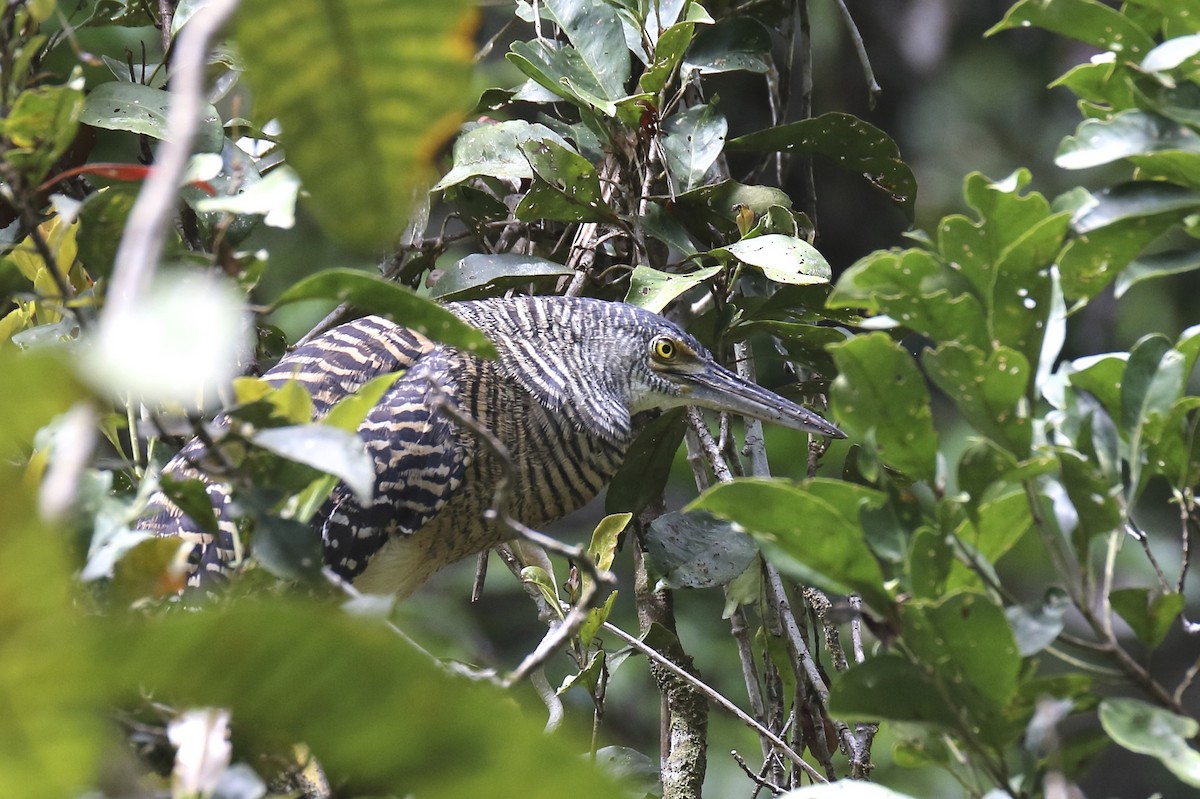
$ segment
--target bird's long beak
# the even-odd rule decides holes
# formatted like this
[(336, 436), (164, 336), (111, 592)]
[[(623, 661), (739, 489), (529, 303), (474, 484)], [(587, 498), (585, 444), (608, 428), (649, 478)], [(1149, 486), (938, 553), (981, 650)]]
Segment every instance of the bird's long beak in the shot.
[(795, 429), (839, 439), (846, 438), (845, 434), (836, 426), (815, 413), (787, 399), (746, 380), (719, 365), (710, 363), (699, 371), (677, 376), (690, 390), (687, 396), (688, 404), (746, 416)]

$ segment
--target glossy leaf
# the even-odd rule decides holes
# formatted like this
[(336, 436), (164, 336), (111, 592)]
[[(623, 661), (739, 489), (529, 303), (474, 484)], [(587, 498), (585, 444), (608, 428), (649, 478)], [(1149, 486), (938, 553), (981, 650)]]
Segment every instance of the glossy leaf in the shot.
[(981, 432), (1002, 444), (1021, 459), (1028, 453), (1033, 432), (1028, 415), (1017, 406), (1031, 386), (1030, 365), (1020, 353), (1003, 346), (986, 354), (976, 347), (964, 347), (952, 341), (923, 352), (922, 361), (931, 380), (952, 399), (968, 422)]
[(1127, 16), (1097, 0), (1021, 0), (1010, 8), (1003, 20), (988, 31), (988, 36), (1003, 30), (1033, 25), (1094, 46), (1102, 50), (1110, 50), (1127, 57), (1137, 57), (1153, 48), (1154, 42), (1150, 35)]
[[(385, 1), (299, 0), (284, 5), (267, 0), (247, 0), (239, 9), (236, 37), (246, 67), (245, 78), (250, 84), (263, 119), (278, 118), (283, 130), (281, 138), (290, 164), (301, 177), (324, 231), (335, 240), (365, 249), (387, 245), (401, 232), (416, 188), (430, 175), (430, 162), (469, 105), (467, 85), (473, 49), (464, 20), (468, 5), (462, 2), (396, 5)], [(344, 140), (347, 131), (352, 129), (354, 158), (345, 157), (345, 149), (329, 145)]]
[(1118, 274), (1114, 288), (1115, 299), (1119, 299), (1131, 288), (1138, 283), (1146, 280), (1194, 271), (1200, 268), (1200, 250), (1175, 250), (1166, 252), (1140, 256)]
[(791, 200), (785, 193), (776, 188), (741, 184), (733, 180), (725, 180), (720, 183), (707, 185), (678, 195), (675, 202), (703, 223), (710, 225), (732, 236), (737, 230), (735, 219), (739, 208), (743, 206), (756, 216), (767, 212), (769, 208), (776, 205), (791, 207)]
[(515, 208), (516, 217), (524, 221), (535, 221), (539, 219), (568, 222), (597, 221), (611, 220), (614, 216), (603, 197), (598, 175), (590, 163), (572, 150), (554, 142), (545, 140), (526, 142), (520, 146), (520, 151), (527, 159), (535, 175), (534, 183)]
[(1189, 128), (1157, 115), (1130, 108), (1106, 120), (1090, 119), (1081, 123), (1075, 135), (1064, 139), (1055, 157), (1055, 164), (1066, 169), (1081, 169), (1108, 163), (1126, 157), (1163, 151), (1182, 150), (1200, 154), (1200, 135)]
[(518, 120), (511, 120), (490, 124), (481, 124), (470, 129), (456, 139), (453, 149), (453, 168), (434, 185), (433, 190), (437, 191), (460, 183), (472, 177), (483, 176), (510, 179), (529, 179), (533, 177), (533, 168), (520, 149), (524, 143), (550, 140), (567, 147), (566, 140), (545, 125)]
[(876, 187), (891, 197), (911, 217), (914, 209), (917, 187), (913, 173), (900, 157), (899, 149), (891, 138), (880, 129), (855, 116), (839, 112), (830, 112), (817, 117), (767, 129), (732, 139), (728, 144), (728, 150), (780, 151), (813, 153), (824, 156), (848, 171), (862, 175)]
[[(99, 85), (88, 94), (79, 116), (80, 121), (93, 127), (137, 133), (161, 140), (167, 139), (167, 111), (171, 101), (170, 92), (135, 83), (111, 82)], [(210, 103), (201, 109), (199, 126), (194, 146), (196, 152), (220, 152), (225, 137), (220, 115)]]
[(515, 254), (496, 254), (474, 253), (464, 257), (442, 274), (432, 288), (431, 295), (441, 300), (461, 300), (496, 295), (509, 288), (536, 283), (544, 283), (574, 274), (573, 270), (561, 264), (544, 258)]
[(653, 521), (643, 538), (648, 563), (653, 573), (660, 576), (662, 584), (670, 588), (705, 588), (725, 585), (743, 572), (757, 556), (758, 550), (753, 539), (735, 525), (702, 511), (690, 511), (685, 513), (675, 512), (664, 514)]
[(330, 299), (339, 302), (348, 302), (366, 311), (387, 316), (398, 323), (416, 330), (434, 339), (486, 358), (495, 357), (495, 348), (480, 332), (448, 311), (396, 284), (361, 271), (342, 268), (322, 271), (292, 285), (273, 303), (274, 308), (298, 301), (314, 299)]
[(638, 265), (634, 270), (630, 278), (630, 287), (625, 302), (660, 313), (676, 298), (690, 289), (701, 284), (722, 271), (724, 267), (720, 266), (708, 267), (684, 274), (674, 274), (660, 271), (647, 266)]
[(873, 443), (883, 461), (919, 479), (933, 479), (938, 441), (933, 428), (929, 391), (912, 357), (883, 333), (859, 336), (830, 348), (840, 373), (831, 388), (831, 404), (838, 420), (851, 438)]
[(662, 146), (666, 159), (666, 166), (675, 192), (684, 192), (703, 185), (705, 175), (724, 149), (728, 125), (724, 116), (719, 113), (713, 105), (697, 105), (670, 116), (662, 126)]
[(75, 138), (79, 123), (86, 114), (86, 102), (81, 91), (82, 81), (76, 80), (61, 86), (44, 86), (28, 88), (18, 94), (0, 124), (0, 131), (11, 144), (3, 154), (3, 159), (22, 172), (26, 181), (34, 186), (40, 183), (52, 166), (67, 149)]
[(881, 568), (865, 544), (857, 515), (847, 516), (836, 505), (783, 481), (743, 479), (714, 486), (689, 505), (686, 510), (705, 510), (740, 525), (758, 542), (766, 557), (784, 572), (801, 582), (823, 586), (838, 593), (858, 593), (880, 613), (889, 613), (892, 598), (884, 586)]
[(709, 254), (719, 257), (732, 258), (759, 269), (769, 279), (779, 283), (798, 285), (806, 285), (830, 282), (831, 270), (827, 261), (812, 245), (800, 238), (778, 234), (769, 234), (742, 240), (714, 250)]
[(681, 69), (685, 73), (696, 71), (703, 75), (737, 71), (746, 71), (756, 73), (767, 73), (771, 68), (771, 34), (759, 21), (748, 16), (739, 16), (723, 20), (699, 32), (685, 57)]
[(1101, 724), (1110, 737), (1125, 749), (1157, 758), (1178, 778), (1187, 785), (1200, 787), (1200, 753), (1190, 747), (1188, 741), (1196, 736), (1200, 726), (1194, 719), (1178, 715), (1133, 698), (1110, 698), (1101, 702), (1099, 716)]
[(296, 462), (307, 465), (340, 478), (355, 495), (361, 504), (367, 505), (373, 500), (375, 484), (375, 466), (363, 442), (355, 433), (326, 425), (299, 425), (270, 428), (258, 431), (250, 438), (256, 445)]

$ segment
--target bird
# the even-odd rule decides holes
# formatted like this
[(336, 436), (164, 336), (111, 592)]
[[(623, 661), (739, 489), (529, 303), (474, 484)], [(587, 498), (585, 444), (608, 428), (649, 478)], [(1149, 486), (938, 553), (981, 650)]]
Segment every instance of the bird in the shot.
[[(822, 436), (844, 438), (841, 429), (818, 414), (741, 377), (719, 364), (697, 339), (661, 315), (623, 302), (556, 296), (517, 296), (446, 303), (446, 308), (484, 333), (499, 353), (491, 360), (434, 341), (416, 331), (378, 316), (367, 316), (336, 326), (287, 354), (261, 378), (275, 387), (295, 379), (311, 394), (316, 419), (375, 376), (403, 372), (364, 417), (358, 431), (375, 468), (372, 501), (362, 502), (341, 482), (313, 518), (325, 566), (360, 592), (407, 597), (440, 568), (511, 539), (491, 512), (499, 480), (510, 479), (501, 512), (535, 529), (584, 506), (613, 478), (636, 434), (635, 420), (641, 412), (689, 405), (741, 415)], [(240, 555), (230, 487), (199, 469), (208, 455), (204, 442), (192, 440), (163, 468), (166, 475), (203, 480), (218, 522), (216, 535), (204, 531), (161, 492), (152, 496), (140, 528), (157, 535), (175, 535), (192, 544), (187, 585), (205, 588), (224, 578)], [(509, 464), (495, 451), (496, 443), (507, 452)]]

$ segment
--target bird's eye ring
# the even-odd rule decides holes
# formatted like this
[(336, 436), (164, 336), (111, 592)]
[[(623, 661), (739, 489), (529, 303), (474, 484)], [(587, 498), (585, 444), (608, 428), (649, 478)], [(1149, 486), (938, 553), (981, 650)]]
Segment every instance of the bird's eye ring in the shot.
[(678, 350), (676, 343), (671, 339), (667, 337), (658, 337), (653, 340), (651, 344), (651, 350), (654, 356), (660, 360), (665, 361), (670, 361), (676, 357)]

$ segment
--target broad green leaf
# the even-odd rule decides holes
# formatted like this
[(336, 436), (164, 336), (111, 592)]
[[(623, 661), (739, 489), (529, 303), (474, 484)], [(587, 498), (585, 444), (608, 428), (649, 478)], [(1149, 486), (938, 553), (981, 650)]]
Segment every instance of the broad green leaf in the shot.
[(0, 347), (0, 374), (4, 375), (5, 390), (0, 391), (0, 419), (4, 420), (0, 428), (0, 470), (5, 463), (22, 461), (25, 456), (36, 432), (57, 416), (67, 411), (74, 403), (87, 397), (88, 393), (76, 377), (71, 362), (66, 353), (54, 348), (41, 348), (34, 351), (22, 352), (10, 347)]
[(746, 239), (712, 250), (709, 254), (717, 257), (732, 258), (757, 268), (769, 279), (778, 283), (804, 285), (830, 282), (831, 270), (827, 261), (812, 245), (800, 238), (778, 234), (769, 234)]
[(1078, 236), (1067, 243), (1058, 260), (1061, 271), (1063, 291), (1066, 297), (1089, 299), (1098, 294), (1155, 239), (1185, 215), (1187, 211), (1132, 217)]
[(995, 745), (1006, 744), (1019, 729), (1014, 730), (1004, 717), (1004, 710), (1016, 697), (1022, 661), (1010, 626), (1002, 609), (980, 592), (962, 591), (935, 601), (922, 600), (902, 605), (901, 613), (907, 651), (933, 673), (940, 694), (948, 698), (963, 716), (963, 721), (974, 734)]
[(766, 557), (783, 571), (799, 581), (822, 586), (839, 593), (857, 593), (880, 613), (890, 613), (892, 602), (878, 563), (865, 544), (857, 513), (847, 518), (836, 506), (787, 482), (756, 479), (741, 479), (712, 487), (688, 506), (686, 511), (705, 510), (737, 524), (750, 533), (762, 548)]
[(1079, 524), (1073, 536), (1077, 550), (1082, 558), (1086, 556), (1087, 548), (1094, 536), (1107, 534), (1118, 527), (1123, 521), (1123, 503), (1121, 499), (1122, 486), (1115, 474), (1104, 474), (1096, 458), (1086, 458), (1074, 452), (1063, 452), (1059, 455), (1062, 483), (1079, 517)]
[(203, 531), (213, 534), (217, 534), (217, 520), (212, 501), (208, 494), (205, 482), (199, 479), (177, 479), (164, 472), (159, 479), (159, 487), (167, 498), (182, 511)]
[(373, 460), (366, 450), (364, 442), (353, 432), (327, 425), (312, 424), (277, 427), (257, 431), (250, 438), (258, 446), (289, 459), (339, 477), (355, 495), (361, 504), (369, 505), (374, 495), (375, 481), (375, 468)]
[(693, 272), (684, 274), (673, 274), (653, 269), (651, 267), (639, 265), (634, 270), (630, 279), (630, 287), (625, 302), (660, 313), (678, 296), (721, 272), (725, 267), (717, 266), (699, 269)]
[(117, 248), (128, 216), (136, 198), (136, 192), (118, 187), (111, 187), (95, 193), (86, 198), (80, 211), (80, 229), (77, 235), (78, 258), (93, 277), (106, 277), (111, 275)]
[(695, 25), (695, 22), (686, 21), (673, 24), (662, 32), (656, 41), (652, 60), (639, 79), (639, 87), (642, 91), (656, 94), (663, 89), (678, 69), (685, 51), (691, 43)]
[(697, 105), (670, 116), (662, 126), (663, 137), (661, 141), (666, 160), (667, 172), (671, 178), (673, 192), (684, 192), (702, 185), (706, 174), (724, 148), (728, 125), (724, 116), (717, 111), (715, 105)]
[(1118, 418), (1120, 430), (1128, 443), (1129, 481), (1135, 498), (1143, 488), (1142, 471), (1145, 428), (1153, 418), (1166, 416), (1174, 404), (1182, 395), (1188, 375), (1184, 372), (1188, 360), (1182, 352), (1173, 348), (1166, 337), (1153, 333), (1137, 342), (1131, 351), (1120, 386), (1121, 396), (1121, 413)]
[(1200, 35), (1181, 36), (1164, 41), (1149, 52), (1142, 60), (1141, 67), (1144, 71), (1155, 72), (1165, 72), (1173, 70), (1188, 61), (1193, 61), (1200, 53)]
[(1113, 740), (1125, 749), (1155, 757), (1185, 784), (1200, 788), (1200, 753), (1190, 747), (1188, 741), (1196, 736), (1200, 726), (1194, 719), (1176, 714), (1134, 698), (1111, 698), (1101, 702), (1099, 716), (1103, 728)]
[(446, 344), (468, 351), (485, 358), (495, 358), (495, 348), (480, 332), (448, 311), (396, 284), (367, 273), (351, 269), (339, 268), (319, 272), (292, 285), (272, 304), (275, 308), (294, 302), (313, 299), (330, 299), (340, 302), (348, 302), (361, 309), (386, 316), (396, 322)]
[(624, 44), (622, 27), (619, 18), (611, 5), (600, 0), (544, 0), (584, 65), (590, 78), (604, 91), (603, 95), (613, 100), (625, 95), (625, 84), (630, 75), (630, 54)]
[(1131, 628), (1141, 643), (1149, 650), (1157, 648), (1163, 641), (1185, 606), (1185, 597), (1177, 592), (1163, 593), (1152, 597), (1146, 588), (1122, 588), (1113, 590), (1108, 597), (1112, 607)]
[(738, 16), (722, 20), (700, 32), (695, 38), (683, 61), (681, 71), (685, 74), (696, 70), (702, 75), (738, 71), (745, 71), (765, 74), (772, 69), (770, 31), (761, 23), (750, 16)]
[(979, 504), (974, 522), (959, 530), (956, 534), (977, 551), (987, 562), (993, 564), (1012, 548), (1032, 527), (1033, 522), (1026, 494), (1022, 488), (1016, 488), (994, 497), (989, 498)]
[(684, 256), (690, 256), (696, 253), (697, 249), (683, 224), (678, 220), (674, 214), (657, 201), (650, 201), (646, 206), (644, 214), (640, 215), (638, 221), (647, 235), (657, 239), (677, 251)]
[(521, 145), (529, 142), (550, 140), (567, 147), (566, 142), (560, 135), (544, 125), (518, 120), (511, 120), (478, 125), (466, 131), (455, 142), (453, 149), (453, 168), (432, 187), (434, 191), (445, 189), (477, 176), (513, 179), (531, 179), (534, 173), (529, 161), (521, 151)]
[(391, 387), (402, 373), (397, 372), (378, 376), (364, 383), (353, 395), (344, 397), (338, 401), (320, 421), (324, 424), (351, 432), (355, 432), (371, 410)]
[(1000, 31), (1033, 25), (1092, 45), (1102, 50), (1109, 50), (1129, 58), (1135, 58), (1151, 50), (1154, 45), (1152, 36), (1119, 11), (1096, 0), (1021, 0), (1010, 8), (1003, 20), (988, 31), (986, 35), (992, 35)]
[(540, 219), (567, 222), (600, 221), (610, 220), (615, 217), (603, 197), (598, 175), (590, 163), (572, 150), (552, 141), (528, 141), (520, 145), (520, 152), (527, 158), (535, 176), (533, 184), (515, 208), (515, 216), (523, 221), (536, 221)]
[(883, 720), (924, 723), (953, 728), (957, 723), (957, 709), (948, 706), (927, 672), (898, 654), (888, 653), (868, 658), (836, 676), (830, 689), (829, 712), (837, 718), (849, 721), (858, 720), (869, 722)]
[(981, 432), (1002, 444), (1020, 459), (1028, 454), (1032, 433), (1029, 417), (1018, 404), (1031, 388), (1030, 365), (1021, 353), (1003, 346), (986, 354), (978, 348), (950, 342), (924, 351), (922, 361), (932, 382), (952, 399), (968, 422)]
[(67, 149), (75, 138), (79, 123), (86, 114), (86, 102), (82, 93), (82, 80), (75, 78), (65, 85), (30, 87), (20, 92), (7, 110), (7, 117), (0, 121), (0, 132), (12, 143), (3, 154), (4, 159), (22, 173), (26, 182), (33, 186), (41, 182), (51, 167)]
[(682, 421), (684, 409), (680, 408), (666, 412), (645, 426), (631, 445), (621, 466), (611, 482), (605, 494), (605, 511), (610, 514), (626, 511), (638, 513), (663, 492), (667, 484), (671, 466), (685, 432), (685, 427)]
[(840, 373), (831, 387), (831, 404), (837, 418), (851, 439), (873, 443), (881, 460), (918, 479), (934, 479), (937, 439), (933, 426), (929, 392), (912, 356), (883, 333), (873, 333), (854, 338), (830, 348)]
[[(424, 5), (407, 0), (401, 5), (385, 0), (298, 0), (284, 4), (266, 0), (246, 0), (239, 9), (236, 38), (262, 119), (277, 118), (284, 129), (281, 138), (290, 164), (301, 177), (325, 233), (339, 241), (365, 249), (388, 245), (402, 231), (415, 191), (429, 176), (432, 160), (469, 105), (467, 85), (473, 49), (466, 15), (469, 6), (460, 0)], [(345, 140), (347, 131), (353, 131), (353, 158), (329, 143)]]
[(1090, 393), (1098, 399), (1110, 417), (1115, 420), (1121, 418), (1121, 391), (1122, 377), (1128, 358), (1128, 353), (1116, 353), (1077, 359), (1073, 364), (1068, 377), (1071, 385), (1076, 389)]
[(1158, 181), (1132, 181), (1097, 192), (1094, 196), (1095, 203), (1086, 206), (1071, 219), (1071, 226), (1074, 232), (1081, 236), (1126, 221), (1138, 220), (1145, 226), (1147, 218), (1162, 217), (1175, 221), (1200, 208), (1200, 190)]
[(473, 253), (459, 260), (455, 266), (447, 269), (432, 287), (431, 295), (440, 300), (458, 300), (492, 296), (513, 287), (556, 280), (574, 274), (574, 270), (556, 262), (540, 257), (505, 253), (495, 254)]
[[(167, 111), (171, 101), (170, 92), (135, 83), (121, 82), (110, 82), (99, 85), (88, 94), (79, 117), (80, 121), (93, 127), (137, 133), (161, 140), (167, 138)], [(212, 104), (206, 104), (201, 111), (198, 132), (193, 148), (195, 152), (221, 152), (224, 134), (220, 115)]]
[(1117, 275), (1114, 290), (1115, 298), (1119, 299), (1133, 286), (1142, 281), (1175, 274), (1180, 274), (1200, 269), (1200, 248), (1190, 250), (1175, 250), (1142, 256), (1133, 261)]
[(679, 215), (691, 227), (691, 221), (685, 214), (694, 215), (698, 222), (709, 225), (728, 235), (736, 235), (737, 228), (735, 221), (739, 208), (743, 206), (756, 216), (766, 213), (769, 208), (775, 205), (791, 208), (791, 200), (784, 192), (774, 187), (746, 185), (733, 180), (725, 180), (720, 183), (703, 186), (676, 196), (676, 205), (681, 207)]
[(917, 188), (916, 180), (911, 170), (900, 157), (899, 149), (893, 140), (880, 129), (855, 116), (839, 112), (830, 112), (817, 117), (767, 129), (733, 139), (728, 142), (728, 150), (782, 151), (815, 153), (824, 156), (848, 171), (862, 175), (901, 206), (910, 218), (913, 214)]
[(661, 577), (661, 583), (670, 588), (704, 588), (725, 585), (743, 572), (759, 553), (754, 540), (734, 524), (702, 511), (669, 512), (654, 520), (642, 538), (651, 572)]
[(1081, 123), (1075, 135), (1066, 137), (1061, 144), (1055, 157), (1055, 164), (1066, 169), (1078, 169), (1096, 166), (1131, 156), (1164, 151), (1182, 150), (1200, 154), (1200, 135), (1189, 128), (1157, 115), (1131, 108), (1106, 120), (1090, 119)]
[(620, 534), (627, 528), (633, 516), (628, 512), (607, 515), (599, 522), (593, 531), (588, 548), (588, 554), (600, 569), (609, 569), (613, 563)]

